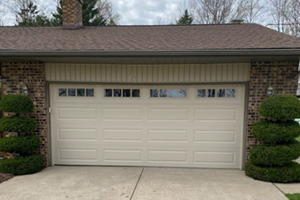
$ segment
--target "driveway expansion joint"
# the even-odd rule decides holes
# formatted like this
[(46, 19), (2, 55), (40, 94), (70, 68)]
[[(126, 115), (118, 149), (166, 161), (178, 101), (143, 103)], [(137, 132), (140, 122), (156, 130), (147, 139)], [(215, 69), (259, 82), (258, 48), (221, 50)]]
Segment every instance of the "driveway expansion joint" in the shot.
[(138, 179), (133, 191), (131, 196), (130, 199), (131, 200), (132, 200), (132, 199), (134, 195), (136, 190), (141, 178), (144, 171), (144, 168), (142, 168), (141, 172)]
[(274, 183), (272, 183), (279, 191), (285, 195), (285, 193)]

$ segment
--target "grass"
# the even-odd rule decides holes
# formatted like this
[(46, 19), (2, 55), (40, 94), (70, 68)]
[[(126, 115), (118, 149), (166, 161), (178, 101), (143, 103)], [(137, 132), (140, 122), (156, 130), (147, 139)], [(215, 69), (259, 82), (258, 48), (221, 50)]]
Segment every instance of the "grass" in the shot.
[(289, 199), (290, 200), (300, 200), (300, 193), (296, 193), (298, 194), (286, 194), (286, 195)]
[(300, 143), (300, 137), (299, 137), (297, 138), (296, 138)]

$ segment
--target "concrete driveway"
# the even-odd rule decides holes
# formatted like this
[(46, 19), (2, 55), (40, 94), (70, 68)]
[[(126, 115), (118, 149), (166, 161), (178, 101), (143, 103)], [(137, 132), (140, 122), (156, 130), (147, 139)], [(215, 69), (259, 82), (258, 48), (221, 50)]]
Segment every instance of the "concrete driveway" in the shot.
[(130, 167), (74, 167), (57, 166), (50, 167), (34, 175), (18, 176), (10, 180), (0, 184), (0, 199), (3, 200), (120, 200), (127, 199), (138, 200), (218, 200), (287, 200), (281, 190), (274, 184), (254, 180), (245, 176), (243, 171), (235, 170), (194, 169), (170, 168), (152, 168)]

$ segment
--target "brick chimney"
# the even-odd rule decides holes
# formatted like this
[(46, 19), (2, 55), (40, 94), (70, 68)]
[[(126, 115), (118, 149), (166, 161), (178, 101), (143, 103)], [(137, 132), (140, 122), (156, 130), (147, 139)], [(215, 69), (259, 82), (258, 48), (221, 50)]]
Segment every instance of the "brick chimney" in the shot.
[(82, 18), (82, 0), (62, 0), (63, 14), (63, 28), (70, 29), (76, 29), (81, 28), (83, 27)]

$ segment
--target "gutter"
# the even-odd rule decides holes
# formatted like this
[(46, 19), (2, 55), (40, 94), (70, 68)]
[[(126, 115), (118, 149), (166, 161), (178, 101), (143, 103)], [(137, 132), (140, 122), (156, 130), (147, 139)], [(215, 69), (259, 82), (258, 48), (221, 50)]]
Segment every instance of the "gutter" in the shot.
[(177, 56), (184, 57), (188, 57), (211, 56), (215, 57), (230, 56), (300, 56), (300, 49), (248, 49), (246, 50), (238, 49), (236, 50), (211, 50), (189, 51), (129, 51), (95, 51), (91, 50), (85, 51), (76, 51), (72, 50), (68, 51), (63, 50), (63, 51), (58, 50), (56, 51), (26, 51), (22, 50), (18, 51), (19, 50), (13, 51), (0, 51), (0, 57), (36, 57), (75, 57), (73, 56), (80, 57), (138, 57), (142, 56), (149, 57), (179, 57)]

